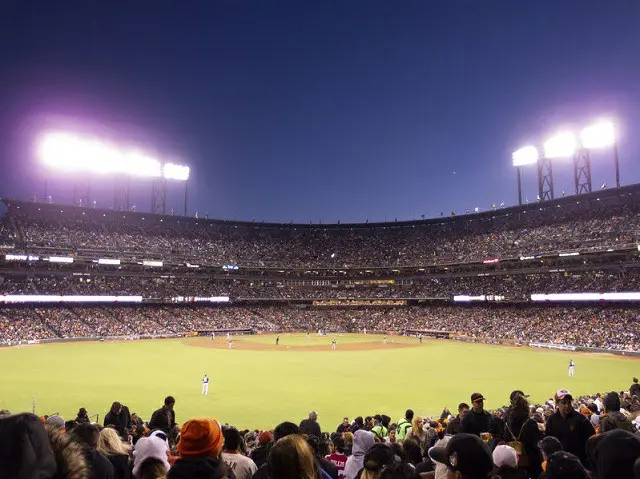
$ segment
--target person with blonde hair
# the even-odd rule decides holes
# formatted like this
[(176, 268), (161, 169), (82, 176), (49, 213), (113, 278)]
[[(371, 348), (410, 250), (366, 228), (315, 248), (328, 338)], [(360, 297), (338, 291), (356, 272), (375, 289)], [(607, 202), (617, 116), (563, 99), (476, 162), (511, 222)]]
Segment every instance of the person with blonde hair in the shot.
[(411, 438), (415, 440), (419, 443), (422, 450), (424, 450), (427, 439), (427, 432), (424, 428), (423, 424), (424, 422), (423, 418), (419, 416), (415, 416), (412, 421), (412, 425), (408, 432), (406, 436), (407, 439)]
[(107, 427), (102, 429), (99, 434), (96, 449), (106, 457), (112, 465), (114, 469), (114, 479), (131, 479), (131, 468), (129, 462), (129, 456), (130, 446), (123, 442), (115, 429)]
[(279, 479), (318, 479), (322, 477), (321, 473), (317, 470), (314, 455), (312, 449), (302, 435), (296, 434), (291, 434), (280, 439), (275, 443), (270, 452), (267, 461), (271, 477), (275, 477)]

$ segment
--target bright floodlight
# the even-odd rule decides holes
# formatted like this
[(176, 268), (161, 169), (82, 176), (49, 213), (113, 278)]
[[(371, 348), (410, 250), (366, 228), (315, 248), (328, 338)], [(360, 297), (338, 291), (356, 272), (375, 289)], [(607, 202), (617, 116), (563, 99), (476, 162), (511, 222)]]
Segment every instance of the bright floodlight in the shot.
[(577, 146), (576, 136), (570, 132), (564, 132), (559, 134), (558, 134), (547, 141), (544, 145), (545, 158), (556, 158), (571, 157), (575, 153)]
[(533, 146), (526, 146), (512, 153), (513, 166), (521, 166), (530, 164), (534, 164), (538, 161), (539, 155), (538, 149)]
[(176, 180), (185, 181), (189, 179), (190, 170), (189, 166), (178, 165), (170, 163), (164, 164), (164, 169), (163, 174), (165, 179), (171, 179)]
[(190, 167), (180, 165), (168, 164), (163, 167), (161, 162), (141, 152), (133, 151), (125, 153), (119, 149), (93, 139), (85, 139), (69, 133), (59, 132), (52, 132), (43, 136), (38, 145), (37, 155), (43, 163), (49, 167), (64, 171), (72, 171), (102, 173), (113, 173), (155, 178), (162, 177), (169, 179), (186, 181), (189, 177)]
[(615, 132), (613, 124), (607, 121), (599, 123), (587, 127), (583, 129), (581, 134), (582, 146), (587, 149), (607, 147), (613, 145), (615, 142)]
[(161, 165), (159, 161), (138, 152), (131, 152), (127, 154), (127, 166), (124, 172), (133, 175), (147, 177), (158, 177), (162, 176)]
[(83, 169), (84, 145), (79, 139), (71, 135), (63, 133), (50, 133), (41, 140), (38, 153), (42, 161), (51, 167), (69, 170)]

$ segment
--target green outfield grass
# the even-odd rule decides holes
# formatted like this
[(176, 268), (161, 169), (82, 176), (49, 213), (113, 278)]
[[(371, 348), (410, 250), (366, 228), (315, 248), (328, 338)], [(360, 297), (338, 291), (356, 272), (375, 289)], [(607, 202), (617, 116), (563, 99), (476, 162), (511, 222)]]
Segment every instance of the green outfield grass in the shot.
[[(461, 400), (468, 402), (471, 392), (480, 391), (487, 397), (486, 406), (490, 408), (504, 405), (512, 389), (524, 389), (534, 401), (546, 401), (557, 388), (567, 387), (575, 394), (627, 389), (633, 376), (640, 374), (640, 361), (621, 357), (429, 340), (419, 345), (416, 339), (389, 337), (389, 347), (382, 346), (380, 335), (337, 335), (338, 349), (331, 352), (330, 343), (334, 336), (321, 338), (313, 333), (308, 341), (305, 334), (281, 334), (279, 348), (275, 348), (275, 335), (236, 338), (236, 348), (249, 342), (261, 344), (266, 350), (226, 350), (226, 338), (215, 338), (224, 349), (197, 347), (182, 340), (50, 344), (0, 349), (0, 406), (13, 412), (30, 410), (34, 397), (38, 414), (59, 413), (71, 420), (81, 405), (103, 418), (113, 401), (119, 400), (146, 419), (168, 394), (175, 396), (178, 423), (195, 416), (209, 416), (243, 427), (271, 427), (284, 420), (300, 421), (312, 409), (319, 411), (319, 421), (324, 428), (334, 429), (344, 415), (350, 416), (386, 413), (396, 421), (408, 406), (423, 415), (439, 414), (444, 405), (454, 409)], [(212, 378), (209, 396), (200, 396), (201, 378), (205, 372)], [(372, 342), (377, 349), (346, 351), (350, 343)], [(567, 378), (567, 363), (571, 356), (576, 362), (576, 377)], [(286, 348), (307, 345), (323, 348), (318, 351), (303, 351)], [(408, 341), (412, 347), (393, 348), (392, 341)], [(189, 339), (205, 346), (212, 344), (208, 338)]]

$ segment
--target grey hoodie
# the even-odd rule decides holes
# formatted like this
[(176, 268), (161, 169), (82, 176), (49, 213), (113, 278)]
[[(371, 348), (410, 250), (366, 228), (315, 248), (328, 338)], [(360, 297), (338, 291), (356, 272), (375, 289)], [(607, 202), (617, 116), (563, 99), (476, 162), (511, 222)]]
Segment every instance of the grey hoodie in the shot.
[(352, 455), (347, 459), (344, 471), (344, 479), (355, 479), (358, 473), (363, 467), (365, 453), (373, 446), (375, 442), (373, 434), (364, 430), (359, 430), (354, 433)]

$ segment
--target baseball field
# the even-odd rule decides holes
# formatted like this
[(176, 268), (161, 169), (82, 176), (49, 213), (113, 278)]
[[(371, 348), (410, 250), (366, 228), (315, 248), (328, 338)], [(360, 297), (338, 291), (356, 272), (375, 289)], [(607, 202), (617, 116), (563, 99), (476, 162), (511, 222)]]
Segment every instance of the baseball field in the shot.
[[(114, 342), (88, 342), (33, 345), (0, 349), (0, 408), (14, 412), (35, 410), (38, 415), (59, 413), (66, 419), (73, 419), (79, 407), (85, 407), (91, 415), (99, 414), (100, 422), (113, 401), (120, 401), (147, 420), (168, 394), (176, 398), (176, 416), (179, 423), (196, 416), (214, 417), (242, 428), (269, 428), (285, 420), (298, 422), (316, 409), (323, 429), (334, 429), (344, 416), (352, 417), (386, 413), (396, 421), (409, 406), (422, 415), (436, 415), (447, 405), (453, 412), (459, 402), (469, 402), (470, 393), (478, 391), (485, 395), (488, 409), (504, 405), (512, 389), (523, 389), (536, 402), (546, 401), (558, 388), (567, 388), (576, 394), (628, 389), (633, 376), (640, 376), (640, 361), (625, 357), (464, 343), (440, 340), (424, 340), (421, 345), (417, 339), (389, 336), (385, 345), (381, 336), (348, 334), (322, 337), (312, 334), (308, 340), (305, 334), (282, 334), (276, 347), (276, 335), (236, 336), (229, 350), (226, 337)], [(211, 377), (209, 395), (201, 396), (201, 380), (204, 373)], [(576, 375), (569, 379), (567, 368), (570, 357), (576, 362)], [(337, 342), (335, 351), (330, 345), (334, 337)]]

